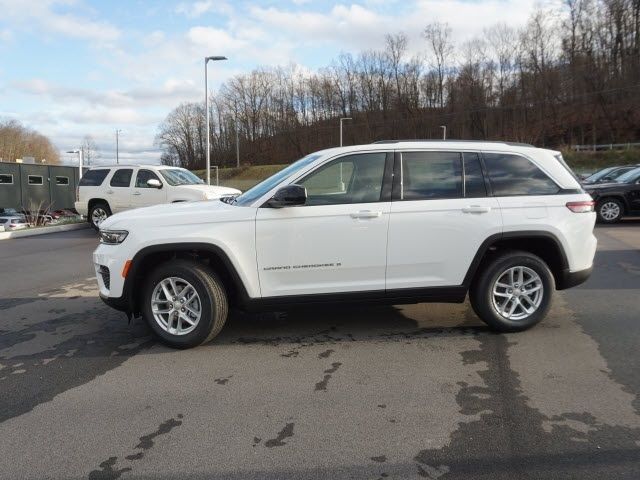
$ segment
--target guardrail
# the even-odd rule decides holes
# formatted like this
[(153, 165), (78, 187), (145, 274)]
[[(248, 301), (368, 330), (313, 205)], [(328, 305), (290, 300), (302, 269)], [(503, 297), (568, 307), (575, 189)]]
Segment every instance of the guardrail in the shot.
[(613, 150), (628, 150), (638, 148), (640, 148), (640, 142), (635, 142), (633, 143), (618, 143), (604, 144), (582, 145), (572, 145), (571, 148), (576, 151), (590, 151)]

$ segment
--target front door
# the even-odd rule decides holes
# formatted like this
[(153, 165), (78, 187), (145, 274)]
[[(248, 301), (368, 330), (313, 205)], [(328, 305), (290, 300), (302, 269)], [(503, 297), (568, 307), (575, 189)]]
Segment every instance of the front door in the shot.
[[(152, 170), (140, 168), (136, 174), (136, 178), (132, 192), (131, 203), (133, 208), (141, 207), (159, 204), (166, 203), (167, 195), (166, 190), (167, 188), (166, 183), (161, 180)], [(161, 182), (162, 188), (149, 187), (146, 182), (151, 179), (156, 179)]]
[(387, 236), (390, 206), (392, 155), (384, 152), (349, 154), (327, 162), (294, 183), (304, 186), (307, 191), (307, 203), (302, 206), (279, 208), (259, 207), (256, 219), (257, 260), (262, 297), (366, 291), (384, 292)]
[(386, 285), (387, 290), (455, 286), (461, 285), (477, 251), (485, 239), (502, 231), (502, 218), (498, 202), (487, 195), (486, 183), (482, 172), (479, 155), (475, 153), (423, 151), (397, 153), (395, 179), (389, 229), (388, 258)]

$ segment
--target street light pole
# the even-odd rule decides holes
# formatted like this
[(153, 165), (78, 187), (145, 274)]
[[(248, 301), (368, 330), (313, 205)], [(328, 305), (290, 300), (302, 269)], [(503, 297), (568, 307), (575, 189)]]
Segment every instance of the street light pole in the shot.
[(350, 117), (344, 117), (340, 118), (340, 145), (342, 148), (343, 144), (343, 121), (346, 120), (352, 120), (352, 118)]
[(443, 140), (446, 140), (446, 135), (447, 129), (446, 125), (441, 125), (440, 128), (443, 129)]
[(120, 134), (122, 130), (118, 129), (116, 129), (116, 163), (119, 164), (119, 132)]
[(75, 149), (77, 150), (67, 151), (67, 153), (74, 153), (78, 154), (79, 170), (79, 178), (82, 178), (83, 171), (83, 157), (82, 150), (80, 149)]
[(206, 127), (207, 131), (206, 136), (206, 177), (207, 185), (210, 185), (210, 116), (208, 102), (208, 86), (207, 65), (210, 60), (212, 61), (227, 60), (227, 58), (223, 56), (210, 56), (205, 58), (205, 99), (206, 121)]

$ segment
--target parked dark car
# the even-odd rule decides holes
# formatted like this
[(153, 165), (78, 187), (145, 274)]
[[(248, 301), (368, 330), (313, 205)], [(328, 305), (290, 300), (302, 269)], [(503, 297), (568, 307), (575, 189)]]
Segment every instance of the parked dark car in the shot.
[(588, 176), (581, 181), (582, 184), (586, 186), (594, 184), (605, 183), (610, 183), (614, 181), (622, 175), (636, 168), (640, 167), (640, 163), (635, 165), (615, 166), (602, 169)]
[(592, 196), (596, 203), (596, 212), (599, 221), (603, 223), (613, 223), (617, 222), (626, 216), (640, 215), (640, 167), (636, 167), (635, 169), (628, 171), (619, 177), (613, 182), (609, 183), (589, 185), (585, 185), (585, 190)]

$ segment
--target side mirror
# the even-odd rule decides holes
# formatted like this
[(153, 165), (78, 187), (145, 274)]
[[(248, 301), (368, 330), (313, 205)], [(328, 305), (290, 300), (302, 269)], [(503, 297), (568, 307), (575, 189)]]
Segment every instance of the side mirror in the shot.
[(160, 189), (162, 188), (162, 183), (157, 179), (149, 179), (147, 182), (147, 186), (151, 188), (155, 188)]
[(276, 191), (274, 195), (267, 203), (267, 205), (273, 208), (279, 208), (291, 206), (296, 206), (305, 205), (307, 198), (306, 188), (296, 184), (292, 184), (283, 187)]

